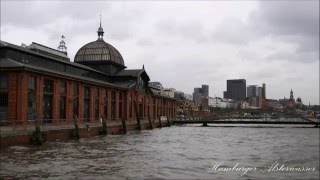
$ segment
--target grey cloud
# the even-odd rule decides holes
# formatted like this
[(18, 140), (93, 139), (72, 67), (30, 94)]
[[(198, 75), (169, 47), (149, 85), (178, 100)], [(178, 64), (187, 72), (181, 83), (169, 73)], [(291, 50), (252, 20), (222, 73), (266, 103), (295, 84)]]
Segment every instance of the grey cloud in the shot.
[(152, 46), (152, 48), (155, 44), (155, 42), (149, 39), (140, 39), (137, 41), (137, 45), (142, 46), (150, 46), (148, 47)]
[[(267, 37), (274, 41), (273, 53), (267, 56), (266, 60), (271, 61), (279, 60), (282, 61), (298, 61), (307, 63), (318, 60), (319, 52), (319, 1), (259, 1), (258, 9), (250, 14), (247, 23), (243, 22), (239, 19), (226, 19), (214, 30), (212, 38), (213, 42), (221, 43), (221, 42), (235, 45), (242, 46), (242, 49), (249, 49), (250, 47), (249, 43), (254, 43), (263, 38)], [(291, 52), (286, 52), (276, 49), (277, 46), (281, 46), (280, 43), (284, 43), (298, 46)], [(253, 51), (249, 50), (243, 50), (245, 53), (240, 53), (240, 57), (248, 58), (254, 60), (253, 56), (259, 57), (260, 55)]]
[(258, 29), (263, 34), (270, 34), (276, 36), (288, 36), (292, 38), (290, 39), (300, 45), (298, 51), (318, 51), (319, 47), (319, 1), (260, 1), (259, 6), (259, 11), (252, 13), (250, 17), (250, 21), (254, 24), (254, 28)]
[(286, 61), (290, 62), (295, 61), (300, 61), (308, 63), (318, 60), (319, 54), (315, 52), (306, 52), (302, 51), (298, 54), (287, 52), (275, 52), (267, 56), (266, 59), (269, 61)]
[(264, 32), (274, 33), (282, 35), (286, 35), (290, 34), (297, 35), (315, 36), (319, 36), (319, 1), (260, 1), (259, 6), (259, 12), (253, 13), (251, 16), (251, 18), (256, 25), (261, 27), (266, 31)]
[(205, 33), (202, 22), (191, 20), (185, 22), (177, 21), (174, 19), (160, 19), (155, 25), (155, 34), (156, 36), (169, 37), (179, 37), (184, 39), (185, 40), (190, 40), (194, 41), (198, 43), (205, 42), (207, 41), (207, 36)]
[[(59, 31), (56, 27), (62, 27), (65, 31), (60, 33), (66, 33), (79, 34), (89, 32), (95, 32), (99, 24), (99, 14), (102, 14), (102, 24), (105, 32), (105, 36), (117, 40), (125, 40), (132, 37), (138, 24), (138, 21), (143, 13), (140, 9), (134, 7), (129, 9), (115, 10), (120, 7), (122, 2), (113, 3), (106, 1), (95, 1), (91, 2), (83, 1), (77, 1), (76, 3), (72, 1), (62, 2), (64, 1), (7, 1), (3, 2), (2, 1), (1, 14), (6, 14), (1, 16), (1, 26), (5, 27), (9, 25), (17, 28), (26, 28), (33, 29), (38, 28), (43, 30), (47, 28), (48, 32), (53, 38)], [(136, 14), (133, 17), (132, 14)]]
[(212, 36), (212, 41), (217, 43), (220, 42), (228, 43), (233, 44), (240, 45), (249, 43), (250, 41), (256, 37), (256, 33), (254, 29), (250, 29), (249, 25), (239, 19), (232, 18), (228, 18), (221, 22), (215, 30), (213, 31)]
[(69, 1), (65, 2), (59, 1), (1, 1), (2, 8), (1, 9), (1, 14), (6, 14), (1, 16), (1, 24), (6, 25), (10, 24), (10, 25), (26, 27), (33, 28), (37, 28), (40, 26), (53, 22), (62, 17), (67, 17), (84, 20), (100, 18), (98, 16), (100, 12), (96, 10), (101, 8), (98, 7), (102, 5), (104, 9), (109, 9), (110, 5), (106, 2), (92, 3), (88, 3), (84, 1), (80, 1), (76, 3)]

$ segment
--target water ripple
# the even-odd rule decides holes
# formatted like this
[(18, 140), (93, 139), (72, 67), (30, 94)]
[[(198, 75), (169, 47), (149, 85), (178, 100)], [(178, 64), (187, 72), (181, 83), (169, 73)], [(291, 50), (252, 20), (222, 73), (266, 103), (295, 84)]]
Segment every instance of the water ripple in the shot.
[(142, 132), (131, 132), (125, 135), (102, 136), (66, 142), (49, 142), (40, 147), (34, 146), (14, 146), (2, 149), (0, 159), (1, 177), (5, 179), (41, 179), (45, 178), (56, 179), (172, 179), (270, 179), (274, 178), (289, 179), (315, 179), (319, 177), (319, 171), (312, 173), (292, 173), (288, 172), (272, 173), (253, 172), (244, 175), (240, 172), (226, 172), (212, 173), (208, 171), (211, 167), (212, 162), (224, 162), (221, 168), (231, 168), (237, 163), (249, 167), (255, 166), (259, 169), (264, 169), (275, 162), (279, 162), (288, 166), (314, 166), (319, 170), (319, 130), (312, 128), (288, 128), (284, 127), (278, 128), (226, 127), (222, 126), (202, 127), (189, 125), (183, 126), (141, 131)]

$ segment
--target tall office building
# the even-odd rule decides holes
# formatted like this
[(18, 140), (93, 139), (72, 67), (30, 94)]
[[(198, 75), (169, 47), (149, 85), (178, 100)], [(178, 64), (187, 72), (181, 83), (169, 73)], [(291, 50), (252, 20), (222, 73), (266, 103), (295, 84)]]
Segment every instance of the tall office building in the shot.
[(266, 85), (264, 82), (262, 85), (262, 99), (266, 99)]
[(227, 91), (223, 91), (223, 98), (226, 99), (227, 99)]
[(256, 85), (249, 85), (247, 88), (247, 97), (262, 97), (262, 88)]
[(208, 97), (209, 95), (209, 86), (207, 85), (202, 85), (202, 87), (200, 88), (198, 87), (194, 88), (193, 99), (195, 101), (198, 103), (201, 103), (203, 98), (204, 97)]
[(201, 90), (203, 96), (208, 97), (209, 95), (209, 86), (207, 85), (202, 85), (202, 89), (201, 87), (202, 92)]
[(194, 93), (198, 93), (202, 94), (202, 89), (200, 88), (194, 88)]
[(262, 97), (262, 87), (259, 87), (258, 85), (257, 90), (257, 95), (258, 97)]
[(245, 100), (246, 96), (246, 80), (244, 79), (234, 79), (232, 80), (227, 80), (227, 99), (242, 100), (240, 101)]

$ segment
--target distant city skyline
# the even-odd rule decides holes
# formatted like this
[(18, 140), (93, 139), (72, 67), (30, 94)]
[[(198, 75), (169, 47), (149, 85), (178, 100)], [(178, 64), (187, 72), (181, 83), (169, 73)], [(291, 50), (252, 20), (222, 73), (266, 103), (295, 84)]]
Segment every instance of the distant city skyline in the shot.
[(72, 61), (77, 50), (85, 43), (96, 39), (96, 30), (99, 25), (100, 15), (105, 33), (104, 39), (116, 47), (121, 53), (129, 69), (138, 69), (143, 64), (152, 81), (160, 81), (165, 88), (174, 88), (189, 94), (193, 93), (194, 88), (202, 84), (210, 85), (209, 96), (223, 97), (223, 93), (226, 89), (226, 80), (231, 79), (246, 79), (247, 84), (260, 86), (265, 82), (267, 91), (266, 95), (268, 99), (275, 99), (290, 98), (290, 90), (293, 90), (295, 98), (300, 97), (304, 104), (319, 104), (319, 1), (243, 1), (239, 2), (231, 1), (190, 1), (180, 2), (156, 1), (152, 2), (142, 1), (127, 2), (99, 1), (86, 2), (82, 1), (70, 1), (66, 2), (58, 1), (1, 1), (1, 40), (18, 45), (35, 42), (57, 49), (63, 34), (68, 50), (68, 55)]

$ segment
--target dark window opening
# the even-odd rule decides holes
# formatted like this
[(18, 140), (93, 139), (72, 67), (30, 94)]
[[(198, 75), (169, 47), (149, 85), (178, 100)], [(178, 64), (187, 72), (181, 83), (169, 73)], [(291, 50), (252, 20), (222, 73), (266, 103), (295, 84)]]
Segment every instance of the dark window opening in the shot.
[(84, 87), (84, 102), (83, 113), (83, 117), (85, 122), (88, 122), (90, 117), (90, 88), (88, 87)]
[(149, 99), (148, 97), (147, 99), (147, 105), (146, 112), (146, 116), (149, 117), (150, 104)]
[(99, 92), (100, 94), (99, 88), (96, 88), (95, 91), (95, 98), (99, 98)]
[(8, 93), (0, 93), (0, 121), (7, 121), (8, 111)]
[(73, 115), (74, 119), (76, 117), (78, 117), (78, 110), (79, 112), (78, 108), (79, 98), (79, 93), (78, 95), (79, 91), (79, 87), (76, 83), (73, 88), (73, 94), (74, 92), (73, 97)]
[(130, 94), (129, 97), (129, 117), (132, 118), (132, 94)]
[(28, 86), (28, 114), (27, 116), (28, 120), (34, 120), (35, 116), (35, 114), (34, 114), (36, 110), (36, 79), (35, 77), (29, 76), (28, 81), (29, 79)]
[(45, 123), (51, 123), (52, 121), (52, 112), (53, 100), (52, 102), (53, 96), (53, 81), (51, 80), (44, 80), (43, 91), (43, 119)]
[(44, 80), (44, 84), (43, 89), (44, 93), (51, 93), (52, 95), (53, 91), (53, 81), (51, 80)]
[(143, 102), (139, 102), (139, 110), (138, 108), (139, 116), (142, 117), (143, 117)]
[(153, 99), (153, 117), (156, 118), (156, 101), (157, 100)]
[(115, 113), (116, 115), (115, 111), (116, 103), (116, 92), (115, 91), (111, 91), (111, 117), (112, 119), (115, 118)]
[(95, 92), (94, 96), (95, 96), (94, 106), (95, 114), (95, 119), (98, 120), (99, 120), (100, 117), (98, 116), (100, 116), (99, 111), (100, 106), (99, 103), (99, 99), (100, 91), (98, 87), (96, 87), (94, 92)]
[(63, 119), (65, 120), (66, 118), (66, 95), (67, 91), (66, 82), (62, 81), (60, 81), (60, 120)]
[(119, 118), (122, 118), (122, 92), (120, 92), (119, 95)]
[(74, 96), (78, 96), (79, 94), (79, 87), (76, 83), (74, 86), (74, 90), (73, 88), (74, 92)]
[(99, 119), (99, 99), (95, 99), (95, 118), (98, 119)]
[(158, 116), (159, 118), (161, 114), (160, 109), (161, 111), (161, 100), (157, 100), (158, 104), (158, 110), (157, 108)]
[(60, 96), (60, 119), (66, 119), (66, 97), (64, 96)]
[(60, 83), (60, 94), (66, 94), (66, 82), (62, 81)]
[(5, 75), (1, 75), (0, 78), (0, 89), (7, 89), (8, 87), (8, 77)]
[(104, 117), (107, 118), (108, 108), (108, 90), (105, 90), (104, 93)]

